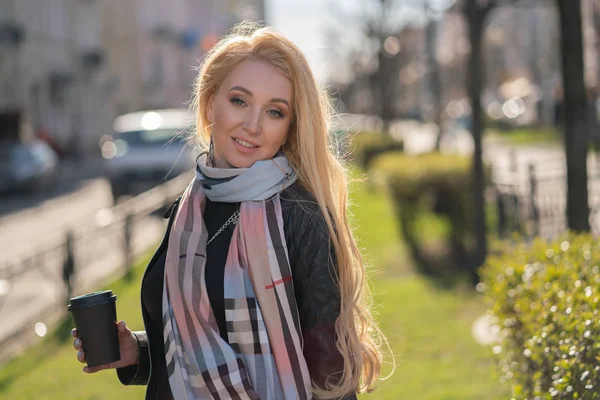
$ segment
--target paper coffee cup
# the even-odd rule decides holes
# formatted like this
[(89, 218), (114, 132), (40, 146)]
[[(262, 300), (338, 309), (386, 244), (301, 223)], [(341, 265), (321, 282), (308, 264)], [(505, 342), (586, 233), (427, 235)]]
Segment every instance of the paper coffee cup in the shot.
[(83, 344), (83, 348), (88, 366), (92, 367), (112, 363), (120, 360), (120, 354), (118, 336), (116, 309), (116, 304), (117, 296), (113, 294), (111, 290), (91, 293), (76, 297), (70, 299), (68, 307), (79, 336)]

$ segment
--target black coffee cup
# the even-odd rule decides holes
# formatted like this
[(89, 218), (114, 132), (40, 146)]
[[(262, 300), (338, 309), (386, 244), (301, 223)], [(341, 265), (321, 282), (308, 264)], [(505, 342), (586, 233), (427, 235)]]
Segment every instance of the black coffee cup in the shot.
[(79, 336), (83, 344), (83, 348), (88, 366), (92, 367), (112, 363), (120, 360), (120, 355), (116, 311), (116, 302), (117, 296), (112, 294), (111, 290), (97, 292), (71, 298), (68, 307)]

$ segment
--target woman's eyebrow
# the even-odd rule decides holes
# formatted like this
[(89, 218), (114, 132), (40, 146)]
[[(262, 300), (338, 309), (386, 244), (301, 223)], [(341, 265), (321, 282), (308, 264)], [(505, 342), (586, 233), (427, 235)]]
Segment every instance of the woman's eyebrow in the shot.
[[(252, 97), (253, 95), (251, 91), (241, 86), (235, 86), (231, 88), (230, 91), (237, 90), (247, 94), (248, 95)], [(273, 98), (272, 97), (271, 102), (277, 102), (282, 103), (288, 106), (289, 108), (289, 103), (287, 100), (280, 98)]]

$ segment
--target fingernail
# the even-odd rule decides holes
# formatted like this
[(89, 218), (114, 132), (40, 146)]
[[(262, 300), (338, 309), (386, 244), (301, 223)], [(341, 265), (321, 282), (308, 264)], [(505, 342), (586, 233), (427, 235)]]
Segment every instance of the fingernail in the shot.
[(82, 358), (83, 354), (82, 350), (79, 350), (78, 354), (78, 358)]
[(86, 372), (87, 374), (88, 370), (87, 367), (83, 367), (82, 371), (83, 369), (83, 372)]
[(75, 345), (79, 347), (80, 345), (81, 347), (81, 341), (80, 339), (76, 339), (75, 344)]
[(122, 323), (123, 321), (123, 327), (126, 327), (126, 323), (123, 319)]

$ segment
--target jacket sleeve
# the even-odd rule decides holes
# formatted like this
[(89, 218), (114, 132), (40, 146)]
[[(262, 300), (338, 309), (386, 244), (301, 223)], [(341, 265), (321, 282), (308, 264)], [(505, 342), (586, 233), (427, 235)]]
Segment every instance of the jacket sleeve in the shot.
[(150, 362), (150, 358), (147, 335), (145, 331), (138, 331), (133, 333), (137, 340), (138, 346), (139, 361), (138, 364), (122, 368), (117, 368), (117, 374), (120, 381), (123, 385), (147, 385), (149, 380), (151, 367)]
[[(298, 307), (304, 344), (303, 353), (308, 366), (312, 381), (319, 387), (324, 387), (328, 377), (333, 384), (341, 375), (343, 368), (343, 359), (336, 346), (336, 333), (335, 324), (340, 311), (340, 294), (337, 275), (337, 269), (334, 250), (330, 240), (330, 236), (322, 213), (316, 211), (308, 218), (304, 217), (296, 221), (294, 247), (293, 257), (290, 261), (293, 273), (295, 294)], [(346, 400), (356, 400), (356, 394), (352, 393), (342, 398)]]

